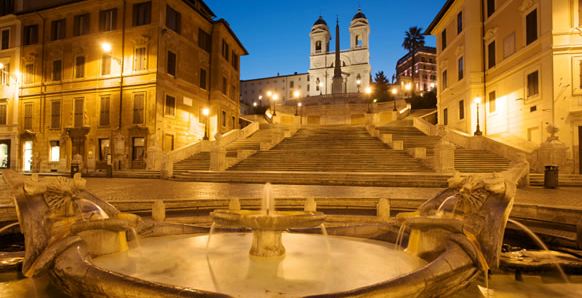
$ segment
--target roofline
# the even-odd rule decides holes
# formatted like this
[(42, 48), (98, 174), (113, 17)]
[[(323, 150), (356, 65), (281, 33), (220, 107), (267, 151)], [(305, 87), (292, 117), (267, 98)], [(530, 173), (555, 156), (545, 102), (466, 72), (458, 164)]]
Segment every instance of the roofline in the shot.
[(242, 49), (243, 50), (243, 54), (241, 55), (248, 55), (249, 53), (244, 46), (238, 37), (232, 29), (227, 21), (223, 18), (220, 19), (215, 21), (212, 21), (213, 24), (217, 24), (220, 23), (224, 25), (235, 40)]
[(427, 28), (424, 33), (424, 35), (432, 35), (432, 32), (449, 9), (453, 4), (456, 0), (447, 0), (447, 1), (443, 6), (439, 12)]
[[(425, 46), (417, 50), (416, 54), (424, 52), (426, 53), (427, 52), (431, 54), (435, 54), (436, 56), (436, 47)], [(411, 57), (411, 52), (409, 52), (406, 54), (397, 61), (397, 65), (398, 65), (407, 60)]]
[(293, 74), (283, 75), (268, 77), (259, 78), (246, 80), (241, 80), (241, 83), (245, 82), (249, 82), (254, 81), (271, 79), (282, 78), (290, 77), (295, 76), (307, 75), (310, 73), (304, 72), (306, 73), (301, 73)]

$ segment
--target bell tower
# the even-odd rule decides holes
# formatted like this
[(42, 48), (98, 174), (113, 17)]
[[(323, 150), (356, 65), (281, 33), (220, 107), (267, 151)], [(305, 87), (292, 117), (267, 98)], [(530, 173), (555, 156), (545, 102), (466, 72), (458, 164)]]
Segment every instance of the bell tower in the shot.
[(359, 49), (369, 49), (369, 35), (370, 29), (367, 17), (364, 14), (359, 8), (358, 11), (354, 16), (351, 22), (350, 29), (350, 47), (352, 50)]
[(311, 56), (317, 55), (326, 54), (329, 52), (329, 44), (331, 37), (329, 29), (325, 20), (320, 16), (314, 24), (310, 33), (311, 41)]

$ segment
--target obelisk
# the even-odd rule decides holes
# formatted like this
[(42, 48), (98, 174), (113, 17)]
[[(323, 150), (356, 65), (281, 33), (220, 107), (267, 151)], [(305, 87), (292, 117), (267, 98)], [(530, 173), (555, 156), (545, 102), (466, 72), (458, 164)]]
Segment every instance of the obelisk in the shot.
[(341, 68), (340, 49), (340, 42), (339, 21), (339, 17), (336, 23), (336, 32), (335, 49), (335, 53), (334, 74), (332, 84), (332, 94), (340, 94), (345, 93), (343, 89), (344, 85), (343, 80)]

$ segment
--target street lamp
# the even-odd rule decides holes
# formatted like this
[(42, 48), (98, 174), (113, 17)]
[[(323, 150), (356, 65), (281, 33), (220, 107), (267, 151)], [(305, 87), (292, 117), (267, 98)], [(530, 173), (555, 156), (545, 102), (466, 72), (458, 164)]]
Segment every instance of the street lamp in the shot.
[(323, 86), (324, 86), (323, 82), (319, 82), (318, 86), (319, 84), (320, 94), (321, 96), (322, 94)]
[(391, 89), (391, 92), (393, 96), (393, 111), (397, 111), (396, 102), (396, 96), (398, 92), (397, 87), (396, 89), (395, 87)]
[(357, 87), (357, 93), (360, 93), (361, 79), (357, 79), (356, 81)]
[(112, 51), (112, 47), (111, 43), (107, 42), (103, 42), (102, 44), (101, 42), (101, 48), (104, 53), (110, 53)]
[(293, 90), (293, 96), (296, 100), (297, 99), (301, 96), (301, 92), (299, 90), (295, 90), (294, 92)]
[(481, 98), (480, 97), (476, 97), (474, 100), (475, 106), (476, 104), (476, 119), (477, 123), (476, 125), (476, 129), (474, 133), (475, 136), (481, 136), (482, 134), (482, 133), (480, 129), (479, 109), (479, 106), (481, 102)]
[(298, 116), (299, 114), (299, 110), (302, 106), (302, 103), (300, 102), (298, 102), (296, 106), (296, 109), (295, 116)]
[(205, 132), (203, 140), (209, 140), (208, 131), (209, 127), (209, 116), (210, 112), (209, 108), (203, 108), (202, 111), (202, 113), (205, 118)]
[(372, 93), (372, 88), (369, 86), (365, 88), (365, 92), (368, 98), (368, 109), (367, 113), (371, 113), (370, 102), (370, 97)]
[(276, 116), (276, 101), (278, 101), (279, 97), (280, 96), (276, 93), (274, 93), (271, 98), (273, 103), (273, 116)]

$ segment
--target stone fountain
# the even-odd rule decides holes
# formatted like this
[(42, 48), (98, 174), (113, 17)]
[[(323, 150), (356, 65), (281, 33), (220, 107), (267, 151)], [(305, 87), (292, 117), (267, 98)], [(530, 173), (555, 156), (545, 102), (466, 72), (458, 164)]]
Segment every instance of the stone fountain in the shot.
[[(207, 249), (209, 227), (162, 222), (145, 221), (134, 215), (123, 213), (85, 190), (85, 181), (78, 176), (73, 179), (59, 178), (42, 180), (26, 178), (9, 171), (4, 172), (4, 178), (12, 188), (20, 226), (25, 238), (26, 251), (22, 271), (26, 277), (50, 276), (53, 284), (72, 297), (276, 297), (440, 297), (449, 295), (465, 287), (483, 272), (498, 265), (504, 230), (513, 202), (517, 180), (523, 175), (524, 165), (517, 165), (513, 170), (503, 174), (452, 178), (448, 189), (426, 202), (415, 212), (400, 215), (395, 219), (383, 218), (379, 227), (387, 230), (402, 229), (408, 240), (403, 249), (385, 242), (345, 237), (341, 229), (331, 231), (329, 239), (331, 249), (325, 250), (324, 236), (282, 232), (294, 228), (317, 228), (327, 218), (312, 207), (300, 212), (277, 212), (267, 185), (261, 211), (242, 211), (238, 202), (231, 202), (229, 209), (212, 211), (213, 219), (219, 227), (251, 228), (253, 233), (241, 233), (239, 229), (229, 233), (220, 233), (212, 237), (213, 245)], [(142, 238), (140, 247), (135, 247), (136, 234)]]
[[(271, 194), (271, 184), (266, 184), (264, 190), (264, 195), (262, 201), (262, 207), (260, 211), (240, 210), (240, 206), (226, 210), (217, 210), (211, 213), (214, 223), (223, 227), (238, 228), (242, 227), (251, 229), (253, 232), (253, 237), (252, 246), (250, 250), (250, 255), (257, 257), (280, 257), (285, 255), (285, 248), (282, 242), (282, 232), (294, 228), (312, 228), (321, 226), (325, 220), (326, 216), (320, 212), (311, 212), (305, 211), (301, 212), (287, 211), (275, 211), (275, 201)], [(232, 206), (237, 206), (237, 204), (229, 204)]]

